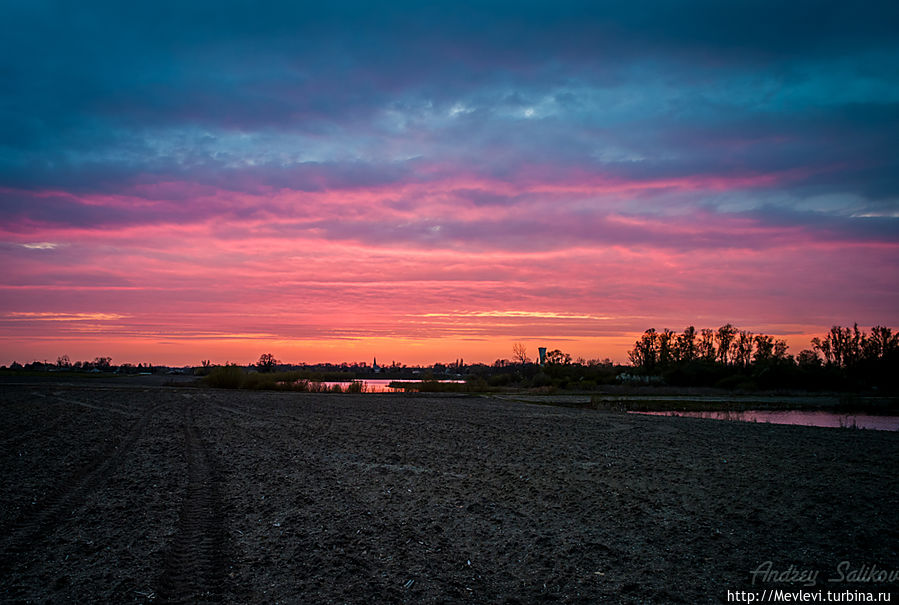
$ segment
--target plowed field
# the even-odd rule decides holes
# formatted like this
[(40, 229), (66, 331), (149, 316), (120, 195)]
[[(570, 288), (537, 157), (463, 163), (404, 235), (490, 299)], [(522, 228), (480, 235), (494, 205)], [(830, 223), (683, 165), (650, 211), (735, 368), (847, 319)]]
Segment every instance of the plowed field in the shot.
[(737, 423), (695, 419), (635, 416), (471, 397), (377, 394), (305, 394), (220, 391), (191, 388), (34, 383), (0, 385), (0, 602), (442, 603), (625, 602), (671, 603), (726, 602), (728, 591), (801, 587), (749, 574), (771, 560), (771, 570), (819, 570), (816, 589), (899, 590), (897, 582), (826, 584), (841, 564), (899, 570), (899, 433)]

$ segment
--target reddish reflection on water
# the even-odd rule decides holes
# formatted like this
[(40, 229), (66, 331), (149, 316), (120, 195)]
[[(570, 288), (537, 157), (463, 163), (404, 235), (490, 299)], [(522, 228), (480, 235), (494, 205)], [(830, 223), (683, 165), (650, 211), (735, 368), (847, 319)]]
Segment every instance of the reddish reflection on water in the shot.
[[(393, 388), (389, 386), (390, 383), (395, 382), (411, 383), (422, 382), (419, 380), (379, 379), (365, 379), (360, 381), (363, 383), (363, 392), (370, 393), (386, 393), (403, 392), (403, 388)], [(350, 383), (346, 382), (323, 382), (322, 384), (329, 386), (338, 385), (344, 386)], [(437, 382), (463, 383), (466, 381), (460, 380), (441, 380)]]
[(651, 415), (676, 416), (738, 421), (839, 428), (853, 428), (892, 431), (899, 431), (899, 416), (878, 416), (863, 414), (850, 414), (846, 415), (820, 411), (783, 411), (747, 410), (745, 411), (650, 411), (644, 412), (632, 411), (628, 413)]
[[(363, 392), (372, 393), (398, 392), (402, 392), (402, 389), (389, 388), (389, 383), (393, 382), (392, 380), (374, 379), (372, 380), (367, 380), (355, 381), (363, 383)], [(336, 385), (343, 387), (350, 383), (346, 382), (337, 382), (327, 381), (321, 383), (329, 387)]]

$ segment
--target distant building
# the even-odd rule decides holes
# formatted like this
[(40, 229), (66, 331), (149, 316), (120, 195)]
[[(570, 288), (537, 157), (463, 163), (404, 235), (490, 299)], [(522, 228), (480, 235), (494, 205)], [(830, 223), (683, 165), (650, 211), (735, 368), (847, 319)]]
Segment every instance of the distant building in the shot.
[(539, 365), (541, 366), (545, 365), (547, 348), (545, 347), (538, 347), (539, 357)]
[(374, 357), (373, 360), (372, 368), (374, 373), (380, 373), (381, 369), (378, 365), (377, 362), (376, 357)]

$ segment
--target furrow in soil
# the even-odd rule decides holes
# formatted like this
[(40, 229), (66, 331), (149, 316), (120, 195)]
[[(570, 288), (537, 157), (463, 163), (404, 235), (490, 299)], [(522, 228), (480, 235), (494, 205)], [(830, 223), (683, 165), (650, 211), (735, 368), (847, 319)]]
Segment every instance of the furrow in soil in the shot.
[(186, 603), (219, 602), (221, 598), (224, 566), (223, 560), (224, 532), (221, 524), (219, 491), (210, 455), (203, 442), (195, 425), (193, 407), (189, 404), (184, 407), (183, 432), (187, 461), (188, 484), (182, 504), (177, 529), (166, 556), (162, 576), (159, 581), (158, 594), (162, 603)]

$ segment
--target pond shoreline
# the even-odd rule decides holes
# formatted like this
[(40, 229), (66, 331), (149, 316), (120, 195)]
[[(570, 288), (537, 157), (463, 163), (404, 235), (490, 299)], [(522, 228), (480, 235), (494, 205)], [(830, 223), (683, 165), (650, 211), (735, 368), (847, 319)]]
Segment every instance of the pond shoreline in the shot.
[(836, 428), (890, 431), (899, 431), (899, 416), (873, 415), (860, 413), (856, 414), (842, 414), (824, 411), (808, 410), (756, 410), (734, 411), (681, 411), (668, 410), (664, 411), (628, 411), (627, 414), (705, 419), (710, 420), (817, 427), (822, 428)]
[(590, 398), (590, 408), (619, 411), (743, 412), (752, 410), (759, 411), (811, 411), (828, 412), (836, 414), (864, 414), (888, 416), (899, 416), (899, 398), (876, 396), (731, 396), (710, 396), (706, 397), (686, 396), (617, 396), (595, 395)]

